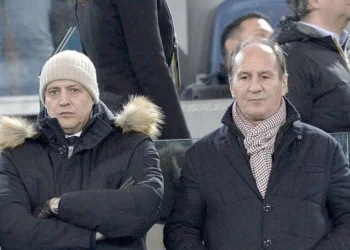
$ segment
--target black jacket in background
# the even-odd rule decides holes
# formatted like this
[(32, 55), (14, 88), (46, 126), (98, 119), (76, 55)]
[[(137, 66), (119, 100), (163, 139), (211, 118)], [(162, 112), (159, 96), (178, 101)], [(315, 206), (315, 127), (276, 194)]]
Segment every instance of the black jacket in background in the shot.
[(101, 98), (111, 110), (118, 110), (129, 94), (142, 94), (150, 97), (157, 105), (161, 107), (166, 117), (161, 138), (168, 139), (189, 138), (190, 134), (185, 121), (169, 68), (174, 47), (174, 29), (171, 16), (165, 0), (132, 0), (128, 1), (122, 0), (89, 0), (82, 4), (76, 4), (76, 12), (80, 34), (84, 51), (94, 64), (97, 70), (97, 75), (101, 93)]
[(300, 122), (296, 110), (287, 102), (287, 120), (277, 134), (271, 172), (265, 198), (261, 196), (251, 171), (248, 154), (244, 146), (244, 137), (232, 120), (232, 105), (227, 111), (222, 121), (224, 125), (196, 143), (187, 151), (185, 168), (181, 171), (180, 185), (171, 214), (164, 229), (164, 242), (167, 250), (259, 250), (263, 249), (280, 250), (350, 250), (350, 172), (347, 160), (338, 142), (328, 134), (312, 126)]
[(325, 37), (320, 37), (318, 33), (313, 28), (299, 23), (295, 23), (290, 17), (281, 19), (275, 32), (272, 37), (282, 46), (287, 55), (287, 71), (289, 76), (287, 97), (293, 104), (301, 115), (301, 120), (329, 132), (339, 132), (350, 131), (350, 73), (346, 60), (349, 48), (346, 45), (345, 54), (331, 36)]
[(60, 0), (51, 0), (52, 3), (52, 7), (50, 17), (50, 24), (52, 39), (54, 47), (55, 51), (56, 50), (60, 43), (62, 39), (70, 27), (75, 26), (76, 26), (76, 21), (74, 11), (74, 2), (72, 1)]
[(211, 99), (232, 98), (229, 85), (228, 77), (226, 72), (223, 68), (222, 70), (212, 74), (204, 76), (200, 78), (195, 82), (189, 85), (184, 88), (180, 95), (180, 100), (193, 100), (197, 99), (198, 100)]

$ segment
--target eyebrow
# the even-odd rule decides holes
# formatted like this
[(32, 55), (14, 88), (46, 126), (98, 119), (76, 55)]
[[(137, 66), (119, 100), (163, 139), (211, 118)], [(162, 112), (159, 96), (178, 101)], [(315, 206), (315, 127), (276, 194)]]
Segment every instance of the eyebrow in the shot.
[(269, 70), (264, 70), (266, 71), (260, 71), (257, 73), (262, 74), (266, 74), (273, 75), (274, 73), (273, 72)]
[(59, 89), (59, 87), (53, 86), (48, 86), (46, 89), (46, 91), (54, 89)]
[(251, 75), (251, 73), (246, 71), (241, 71), (237, 73), (237, 76), (246, 75), (244, 74), (248, 75)]

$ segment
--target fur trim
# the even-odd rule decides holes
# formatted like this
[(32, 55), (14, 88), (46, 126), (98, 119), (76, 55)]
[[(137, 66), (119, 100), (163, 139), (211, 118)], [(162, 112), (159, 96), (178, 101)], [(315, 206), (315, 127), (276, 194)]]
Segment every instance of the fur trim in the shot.
[(11, 118), (6, 116), (2, 116), (1, 118), (0, 116), (0, 152), (7, 148), (14, 148), (24, 143), (25, 138), (30, 138), (34, 136), (35, 136), (36, 132), (34, 128), (33, 124), (22, 118)]
[(114, 121), (116, 125), (122, 128), (122, 132), (125, 134), (133, 131), (148, 135), (155, 140), (161, 134), (160, 129), (161, 125), (165, 122), (163, 120), (164, 116), (160, 108), (156, 105), (150, 101), (150, 99), (144, 96), (132, 96), (129, 101), (124, 107), (122, 111), (115, 116)]
[[(147, 97), (140, 96), (130, 97), (130, 101), (125, 105), (123, 110), (113, 119), (116, 126), (121, 127), (123, 134), (135, 131), (139, 133), (146, 134), (155, 140), (160, 134), (160, 128), (163, 123), (163, 115), (160, 108), (151, 102)], [(0, 152), (8, 148), (14, 148), (24, 143), (25, 139), (34, 137), (37, 133), (34, 128), (34, 124), (22, 118), (12, 118), (5, 116), (0, 116)]]

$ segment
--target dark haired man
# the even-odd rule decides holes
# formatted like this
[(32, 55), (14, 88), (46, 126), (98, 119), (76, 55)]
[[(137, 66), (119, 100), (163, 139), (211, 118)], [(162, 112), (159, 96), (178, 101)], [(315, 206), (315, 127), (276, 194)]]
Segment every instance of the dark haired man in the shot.
[(287, 55), (287, 64), (289, 76), (289, 92), (287, 96), (296, 108), (300, 114), (302, 121), (320, 128), (328, 132), (345, 132), (350, 131), (350, 70), (348, 57), (349, 49), (348, 40), (349, 34), (344, 30), (350, 18), (350, 0), (287, 0), (293, 15), (293, 16), (283, 18), (278, 25), (273, 37), (283, 48)]
[[(203, 99), (230, 98), (230, 93), (228, 85), (227, 68), (230, 55), (238, 43), (249, 37), (260, 37), (267, 38), (272, 34), (273, 30), (270, 24), (268, 17), (261, 13), (256, 12), (252, 12), (243, 15), (233, 21), (227, 25), (222, 33), (220, 40), (220, 46), (222, 55), (224, 59), (224, 65), (222, 65), (221, 71), (215, 73), (201, 78), (196, 82), (186, 87), (181, 94), (180, 98), (184, 100)], [(224, 87), (224, 91), (220, 91), (220, 94), (213, 90), (213, 87), (220, 86)]]

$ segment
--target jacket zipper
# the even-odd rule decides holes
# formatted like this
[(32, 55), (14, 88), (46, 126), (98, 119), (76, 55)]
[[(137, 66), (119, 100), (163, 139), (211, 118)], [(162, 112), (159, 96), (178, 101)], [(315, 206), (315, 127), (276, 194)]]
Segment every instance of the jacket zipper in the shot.
[(342, 57), (345, 63), (347, 70), (350, 71), (348, 61), (346, 58), (344, 53), (342, 49), (339, 45), (335, 38), (332, 38), (333, 41), (336, 46), (339, 53)]

